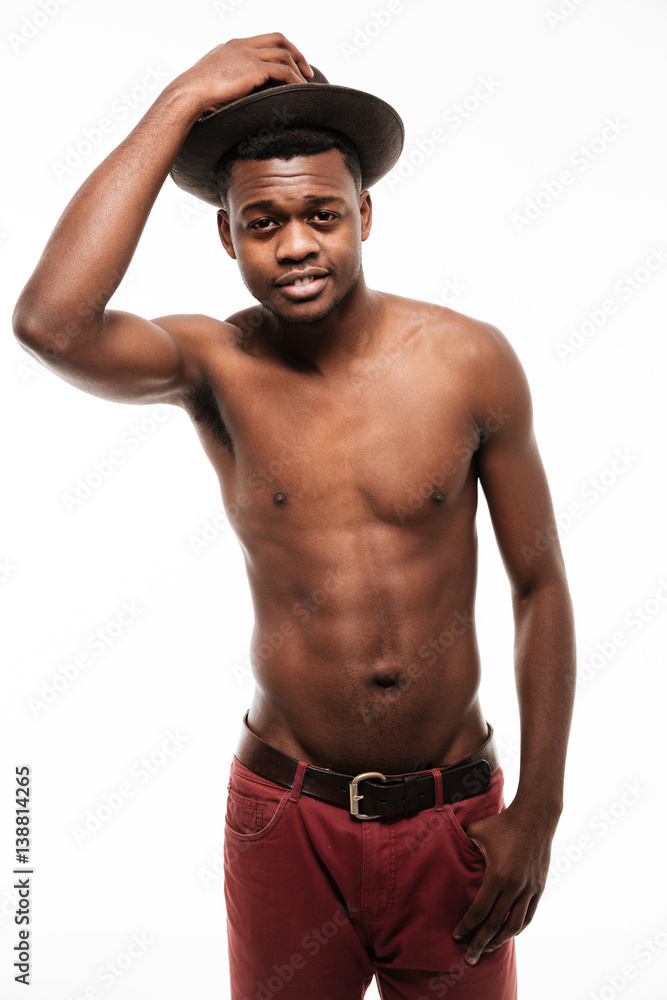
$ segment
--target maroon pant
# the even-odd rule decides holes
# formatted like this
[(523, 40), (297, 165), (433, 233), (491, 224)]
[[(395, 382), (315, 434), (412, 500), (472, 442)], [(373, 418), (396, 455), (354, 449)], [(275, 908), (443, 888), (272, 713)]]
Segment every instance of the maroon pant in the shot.
[(292, 790), (257, 775), (232, 757), (225, 824), (224, 874), (232, 1000), (360, 1000), (375, 974), (382, 1000), (516, 1000), (517, 986), (514, 937), (470, 967), (464, 961), (465, 945), (451, 936), (481, 886), (485, 864), (483, 855), (464, 831), (468, 823), (504, 810), (502, 767), (495, 772), (487, 792), (452, 804), (442, 804), (442, 785), (436, 782), (437, 805), (409, 815), (362, 821), (354, 818), (343, 808), (300, 794), (306, 761), (300, 763)]

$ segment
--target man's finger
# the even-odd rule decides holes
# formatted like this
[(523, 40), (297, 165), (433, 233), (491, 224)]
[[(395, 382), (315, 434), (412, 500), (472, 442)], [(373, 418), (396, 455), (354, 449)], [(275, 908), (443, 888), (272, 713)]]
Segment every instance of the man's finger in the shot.
[(515, 892), (506, 892), (500, 896), (495, 904), (491, 909), (486, 919), (477, 926), (467, 948), (464, 959), (468, 964), (475, 964), (479, 959), (485, 947), (501, 930), (515, 900)]
[(293, 75), (297, 82), (307, 82), (307, 78), (301, 71), (299, 67), (288, 50), (277, 46), (257, 49), (256, 56), (266, 63), (270, 63), (274, 65), (279, 64), (286, 67)]
[(459, 923), (454, 929), (453, 934), (454, 938), (463, 937), (475, 929), (487, 918), (498, 898), (503, 885), (489, 879), (488, 872), (475, 898)]
[(531, 901), (530, 897), (526, 896), (517, 900), (511, 908), (499, 932), (487, 942), (483, 950), (489, 952), (494, 950), (502, 945), (522, 931), (530, 920), (527, 916), (527, 912)]
[(287, 50), (292, 58), (306, 78), (312, 77), (313, 72), (309, 64), (299, 49), (280, 32), (275, 32), (262, 35), (256, 36), (246, 41), (252, 41), (256, 44), (258, 48), (279, 47)]

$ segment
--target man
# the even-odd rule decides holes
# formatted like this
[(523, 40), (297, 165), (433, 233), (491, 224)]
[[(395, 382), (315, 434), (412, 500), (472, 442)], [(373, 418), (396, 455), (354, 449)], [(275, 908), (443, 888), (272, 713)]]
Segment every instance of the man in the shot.
[[(225, 885), (233, 998), (360, 998), (375, 974), (383, 998), (455, 997), (506, 1000), (516, 996), (515, 937), (531, 920), (544, 887), (552, 841), (562, 808), (564, 769), (574, 690), (574, 631), (571, 605), (549, 491), (532, 429), (530, 392), (512, 346), (496, 328), (445, 308), (371, 290), (364, 282), (360, 248), (371, 232), (372, 207), (368, 187), (394, 164), (402, 146), (402, 123), (392, 108), (371, 95), (329, 85), (285, 36), (272, 34), (220, 44), (169, 85), (130, 134), (92, 173), (66, 208), (16, 306), (13, 329), (23, 346), (71, 384), (108, 399), (145, 403), (168, 402), (187, 409), (220, 479), (224, 504), (244, 550), (256, 615), (251, 654), (257, 687), (230, 770), (225, 839)], [(219, 207), (219, 237), (259, 305), (222, 320), (200, 315), (171, 315), (149, 321), (105, 306), (126, 271), (155, 198), (170, 170), (177, 183)], [(478, 480), (483, 487), (512, 589), (516, 633), (515, 666), (521, 721), (521, 768), (517, 795), (506, 808), (493, 734), (479, 703), (480, 664), (474, 624), (476, 569), (475, 515)]]

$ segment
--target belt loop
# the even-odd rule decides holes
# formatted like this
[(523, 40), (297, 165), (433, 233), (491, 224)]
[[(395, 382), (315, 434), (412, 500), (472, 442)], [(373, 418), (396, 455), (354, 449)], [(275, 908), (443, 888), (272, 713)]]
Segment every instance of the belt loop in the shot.
[(299, 761), (294, 781), (292, 787), (292, 793), (289, 798), (289, 801), (294, 802), (298, 802), (305, 772), (308, 765), (306, 761)]
[(434, 778), (435, 794), (435, 810), (441, 812), (444, 808), (443, 789), (442, 772), (437, 768), (432, 768), (431, 772)]

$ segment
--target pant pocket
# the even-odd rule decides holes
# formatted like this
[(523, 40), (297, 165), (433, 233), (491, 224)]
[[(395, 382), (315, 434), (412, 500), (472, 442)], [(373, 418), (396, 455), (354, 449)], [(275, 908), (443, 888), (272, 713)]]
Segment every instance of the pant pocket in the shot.
[(261, 839), (276, 828), (285, 810), (291, 790), (259, 777), (235, 759), (232, 764), (227, 792), (227, 800), (225, 818), (225, 830), (227, 834), (238, 840), (248, 841)]
[(492, 775), (489, 787), (486, 791), (478, 795), (452, 803), (445, 804), (445, 811), (454, 834), (465, 854), (470, 860), (484, 862), (483, 852), (466, 833), (466, 828), (475, 821), (498, 813), (505, 808), (503, 795), (504, 777), (501, 767)]

